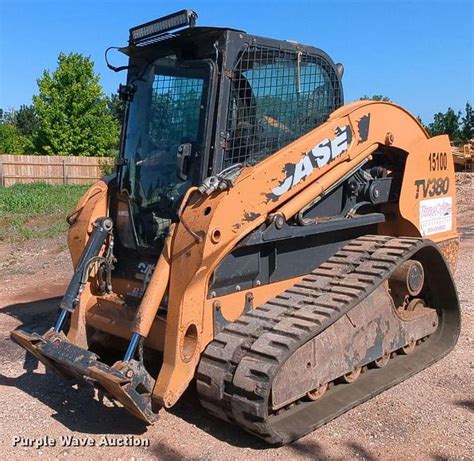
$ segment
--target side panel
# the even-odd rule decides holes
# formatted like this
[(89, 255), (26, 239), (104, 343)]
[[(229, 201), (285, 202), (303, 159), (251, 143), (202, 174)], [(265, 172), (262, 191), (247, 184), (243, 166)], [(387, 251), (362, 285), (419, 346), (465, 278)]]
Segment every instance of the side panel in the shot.
[[(92, 231), (92, 227), (97, 218), (108, 215), (108, 194), (110, 181), (104, 178), (94, 184), (89, 188), (81, 199), (73, 212), (69, 214), (67, 219), (70, 224), (68, 235), (68, 245), (72, 261), (74, 268), (78, 264), (80, 257)], [(68, 339), (80, 347), (87, 348), (88, 344), (86, 329), (86, 314), (90, 307), (94, 304), (96, 297), (92, 292), (91, 283), (87, 283), (80, 297), (80, 301), (72, 313), (70, 327), (68, 333)]]
[(89, 234), (92, 230), (92, 226), (96, 219), (103, 216), (107, 216), (108, 198), (108, 182), (102, 179), (91, 186), (82, 197), (73, 212), (69, 214), (67, 219), (70, 224), (68, 232), (68, 245), (74, 267), (75, 267), (87, 242)]
[(456, 226), (456, 201), (454, 165), (448, 136), (444, 135), (421, 141), (408, 153), (400, 200), (400, 214), (407, 220), (414, 224), (420, 236), (425, 237), (437, 242), (457, 237)]

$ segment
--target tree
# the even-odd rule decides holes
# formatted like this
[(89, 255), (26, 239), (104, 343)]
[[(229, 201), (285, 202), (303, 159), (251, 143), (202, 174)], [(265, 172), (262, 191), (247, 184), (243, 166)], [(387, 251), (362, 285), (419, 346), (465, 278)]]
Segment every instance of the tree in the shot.
[(0, 154), (13, 154), (24, 153), (27, 142), (27, 138), (21, 136), (15, 126), (11, 123), (0, 123)]
[(113, 117), (118, 122), (120, 126), (122, 125), (124, 120), (125, 104), (119, 97), (117, 93), (112, 93), (107, 100), (107, 107), (110, 113)]
[(390, 98), (386, 96), (376, 94), (371, 96), (365, 95), (360, 98), (360, 100), (371, 100), (375, 101), (392, 102)]
[(465, 111), (465, 115), (462, 119), (461, 138), (465, 142), (470, 140), (470, 139), (474, 138), (474, 112), (472, 106), (469, 102), (466, 102)]
[(435, 114), (433, 122), (428, 125), (428, 131), (431, 136), (435, 136), (443, 134), (448, 134), (452, 141), (460, 140), (460, 136), (459, 121), (461, 116), (461, 112), (456, 113), (452, 108), (448, 108), (446, 113), (439, 112)]
[(0, 123), (12, 123), (14, 116), (14, 110), (12, 109), (8, 110), (0, 109)]
[[(120, 130), (123, 124), (125, 115), (125, 102), (119, 98), (118, 94), (112, 93), (107, 99), (107, 109), (112, 117), (116, 121), (118, 125)], [(116, 140), (115, 149), (115, 155), (119, 156), (118, 155), (120, 146), (120, 136), (117, 136)]]
[(417, 115), (416, 118), (419, 123), (426, 129), (427, 129), (426, 125), (424, 123), (420, 115)]
[(13, 109), (7, 110), (0, 109), (0, 154), (20, 154), (31, 151), (32, 146), (30, 138), (22, 135), (15, 124), (15, 117), (16, 113)]
[(24, 136), (32, 136), (38, 127), (38, 118), (34, 106), (21, 105), (19, 110), (15, 112), (13, 122), (17, 129), (20, 134)]
[(38, 117), (38, 127), (34, 135), (34, 144), (40, 152), (52, 155), (104, 156), (113, 154), (116, 147), (119, 134), (118, 124), (107, 109), (107, 100), (99, 83), (99, 76), (94, 73), (94, 65), (90, 58), (85, 57), (78, 53), (67, 54), (59, 53), (57, 70), (51, 73), (46, 69), (41, 77), (37, 80), (39, 91), (38, 95), (33, 96), (33, 104)]

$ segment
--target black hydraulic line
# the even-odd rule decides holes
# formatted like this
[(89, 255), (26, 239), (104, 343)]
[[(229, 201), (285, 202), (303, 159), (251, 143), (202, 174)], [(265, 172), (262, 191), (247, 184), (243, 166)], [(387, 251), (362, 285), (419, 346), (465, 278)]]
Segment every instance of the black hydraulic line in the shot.
[(88, 266), (91, 259), (97, 256), (107, 237), (110, 233), (113, 227), (113, 222), (111, 218), (105, 217), (100, 217), (93, 224), (94, 228), (82, 253), (71, 280), (60, 304), (61, 311), (57, 321), (54, 327), (54, 331), (59, 332), (62, 327), (68, 312), (73, 312), (76, 305), (82, 278), (85, 270)]

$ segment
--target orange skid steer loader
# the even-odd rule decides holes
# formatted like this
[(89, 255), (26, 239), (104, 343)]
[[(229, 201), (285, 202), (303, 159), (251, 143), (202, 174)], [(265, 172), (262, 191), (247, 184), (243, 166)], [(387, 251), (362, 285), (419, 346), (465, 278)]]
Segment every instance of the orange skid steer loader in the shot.
[[(69, 217), (68, 242), (75, 270), (60, 306), (57, 323), (43, 335), (14, 330), (11, 337), (50, 369), (66, 377), (83, 378), (105, 391), (137, 417), (152, 424), (161, 408), (171, 408), (194, 379), (201, 404), (212, 414), (237, 425), (273, 444), (289, 443), (440, 359), (454, 347), (460, 331), (459, 305), (452, 274), (457, 255), (454, 169), (448, 136), (429, 137), (418, 121), (402, 107), (384, 102), (361, 101), (344, 105), (341, 81), (343, 67), (318, 48), (250, 35), (235, 29), (195, 26), (196, 12), (185, 10), (131, 29), (129, 44), (120, 50), (129, 57), (127, 83), (118, 89), (126, 108), (117, 172), (92, 186)], [(102, 350), (121, 349), (121, 361), (108, 361)]]

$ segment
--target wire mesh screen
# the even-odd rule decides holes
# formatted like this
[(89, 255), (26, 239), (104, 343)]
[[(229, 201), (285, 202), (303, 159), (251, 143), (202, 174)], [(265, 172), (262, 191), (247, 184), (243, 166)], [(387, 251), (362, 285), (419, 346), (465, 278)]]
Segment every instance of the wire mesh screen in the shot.
[(328, 116), (340, 105), (339, 83), (335, 74), (324, 59), (318, 56), (284, 50), (255, 46), (243, 52), (233, 72), (229, 114), (227, 124), (227, 140), (224, 158), (224, 168), (236, 163), (244, 162), (248, 164), (254, 164), (285, 146), (327, 120)]

